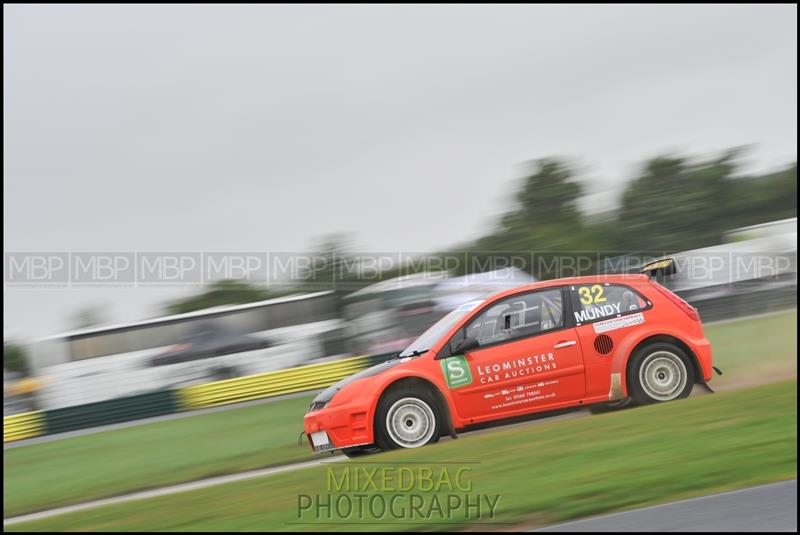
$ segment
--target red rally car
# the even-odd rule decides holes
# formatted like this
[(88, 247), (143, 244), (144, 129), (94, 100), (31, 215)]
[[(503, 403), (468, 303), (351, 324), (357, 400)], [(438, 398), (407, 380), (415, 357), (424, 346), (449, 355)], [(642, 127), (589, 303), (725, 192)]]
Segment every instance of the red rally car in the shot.
[(588, 406), (596, 412), (625, 405), (665, 402), (689, 396), (696, 382), (705, 385), (713, 375), (711, 343), (705, 338), (697, 310), (645, 274), (630, 275), (603, 275), (543, 281), (509, 290), (462, 305), (433, 325), (403, 352), (384, 363), (362, 371), (326, 389), (314, 399), (304, 419), (304, 430), (314, 451), (321, 452), (340, 449), (349, 456), (390, 449), (419, 447), (478, 424), (571, 407)]

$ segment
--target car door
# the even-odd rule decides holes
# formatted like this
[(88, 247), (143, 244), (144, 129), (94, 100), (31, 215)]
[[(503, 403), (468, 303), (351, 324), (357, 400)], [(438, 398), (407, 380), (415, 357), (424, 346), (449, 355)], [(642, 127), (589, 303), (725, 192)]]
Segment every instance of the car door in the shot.
[[(449, 344), (449, 356), (441, 361), (442, 370), (460, 416), (472, 422), (491, 420), (531, 412), (549, 405), (581, 398), (585, 392), (585, 384), (583, 359), (575, 330), (567, 320), (564, 307), (566, 295), (563, 288), (550, 288), (510, 296), (488, 306), (454, 335)], [(468, 338), (477, 339), (478, 347), (461, 354), (453, 354), (459, 343)]]
[(583, 350), (586, 375), (586, 391), (587, 397), (607, 394), (611, 388), (611, 365), (618, 347), (625, 347), (626, 337), (636, 333), (636, 326), (644, 323), (652, 304), (646, 297), (627, 285), (604, 282), (569, 285), (573, 317), (579, 342)]

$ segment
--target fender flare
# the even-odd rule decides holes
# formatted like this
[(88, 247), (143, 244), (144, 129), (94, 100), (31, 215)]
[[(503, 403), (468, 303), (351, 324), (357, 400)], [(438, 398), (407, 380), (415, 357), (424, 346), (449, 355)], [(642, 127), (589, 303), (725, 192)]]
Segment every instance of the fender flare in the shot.
[(672, 338), (680, 344), (691, 360), (694, 368), (696, 382), (705, 384), (702, 371), (696, 355), (681, 334), (672, 329), (665, 329), (661, 328), (629, 339), (619, 346), (612, 359), (609, 397), (610, 401), (621, 399), (629, 395), (627, 383), (627, 368), (631, 357), (636, 350), (651, 339), (655, 339), (661, 337)]
[(385, 392), (390, 388), (401, 382), (412, 381), (418, 381), (425, 384), (432, 392), (439, 402), (440, 406), (443, 411), (443, 429), (447, 434), (453, 438), (457, 438), (456, 429), (456, 424), (452, 415), (457, 415), (452, 398), (443, 391), (441, 382), (430, 374), (420, 370), (409, 371), (405, 370), (399, 370), (393, 374), (391, 371), (381, 375), (381, 380), (376, 389), (380, 392), (374, 398), (370, 411), (374, 418), (377, 413), (377, 406)]

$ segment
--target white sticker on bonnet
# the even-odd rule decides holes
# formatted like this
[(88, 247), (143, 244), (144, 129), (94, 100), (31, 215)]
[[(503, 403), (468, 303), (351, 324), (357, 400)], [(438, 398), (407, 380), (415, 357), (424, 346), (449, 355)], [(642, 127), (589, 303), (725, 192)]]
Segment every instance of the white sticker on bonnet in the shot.
[(638, 313), (636, 314), (630, 315), (598, 322), (593, 324), (595, 333), (601, 333), (644, 323), (644, 317), (642, 313)]

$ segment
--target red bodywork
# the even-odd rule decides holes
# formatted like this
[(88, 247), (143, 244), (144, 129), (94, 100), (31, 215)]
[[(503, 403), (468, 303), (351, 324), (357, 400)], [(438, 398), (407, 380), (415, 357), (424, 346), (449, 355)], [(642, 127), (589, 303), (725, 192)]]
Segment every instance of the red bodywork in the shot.
[[(422, 355), (402, 362), (381, 373), (357, 379), (339, 390), (324, 407), (305, 414), (304, 425), (306, 435), (325, 430), (331, 443), (325, 451), (374, 443), (373, 423), (378, 403), (383, 392), (395, 382), (411, 378), (426, 381), (438, 390), (447, 406), (453, 431), (475, 424), (530, 414), (620, 399), (628, 395), (626, 372), (628, 361), (635, 348), (652, 337), (667, 337), (684, 346), (696, 365), (696, 380), (706, 382), (712, 378), (712, 354), (710, 342), (704, 337), (700, 320), (689, 313), (690, 307), (645, 275), (608, 275), (543, 281), (499, 293), (490, 297), (466, 315)], [(442, 363), (435, 358), (455, 333), (492, 304), (507, 297), (547, 288), (564, 288), (566, 293), (593, 284), (622, 285), (635, 291), (646, 303), (646, 307), (634, 313), (611, 315), (595, 321), (580, 323), (575, 317), (567, 318), (563, 326), (555, 330), (467, 352), (463, 357), (469, 365), (472, 383), (455, 387), (448, 386)], [(612, 329), (605, 330), (597, 324), (610, 318), (616, 321)], [(601, 334), (610, 337), (610, 352), (607, 340), (596, 341)], [(507, 363), (522, 363), (513, 370), (506, 369)], [(538, 395), (525, 394), (534, 389)], [(630, 325), (623, 321), (628, 316)]]

